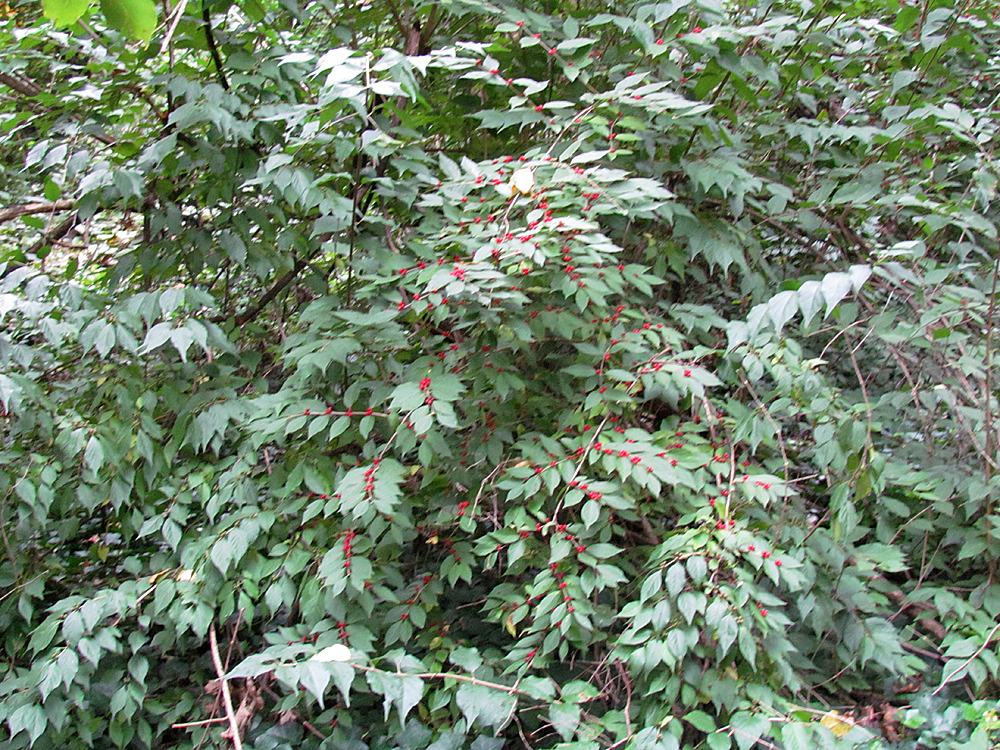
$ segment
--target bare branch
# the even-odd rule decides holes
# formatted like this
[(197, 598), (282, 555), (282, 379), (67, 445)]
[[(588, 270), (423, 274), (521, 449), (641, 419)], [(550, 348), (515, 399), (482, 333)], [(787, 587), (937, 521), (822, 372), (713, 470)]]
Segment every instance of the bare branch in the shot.
[(34, 83), (6, 73), (0, 73), (0, 82), (21, 94), (28, 97), (34, 97), (41, 93), (42, 89)]
[(24, 204), (8, 208), (0, 211), (0, 223), (4, 223), (22, 216), (43, 213), (52, 213), (69, 210), (76, 206), (76, 202), (69, 200), (62, 200), (49, 203), (42, 203)]

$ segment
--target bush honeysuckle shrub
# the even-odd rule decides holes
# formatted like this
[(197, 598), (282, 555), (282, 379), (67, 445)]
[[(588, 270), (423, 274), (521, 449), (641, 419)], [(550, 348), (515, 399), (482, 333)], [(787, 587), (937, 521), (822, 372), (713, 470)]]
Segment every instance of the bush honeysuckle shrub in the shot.
[(638, 750), (980, 747), (994, 729), (988, 707), (1000, 672), (995, 351), (997, 29), (994, 6), (950, 3), (576, 4), (259, 2), (48, 2), (4, 6), (0, 63), (0, 321), (0, 643), (0, 715), (11, 747), (328, 748)]

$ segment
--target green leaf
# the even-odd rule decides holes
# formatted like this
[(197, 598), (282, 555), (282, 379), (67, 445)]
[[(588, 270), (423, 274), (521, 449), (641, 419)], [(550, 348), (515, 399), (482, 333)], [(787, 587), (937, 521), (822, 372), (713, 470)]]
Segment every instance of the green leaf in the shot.
[(687, 576), (683, 564), (677, 563), (670, 567), (667, 572), (666, 582), (668, 591), (671, 597), (675, 598), (679, 596), (685, 585), (687, 580)]
[(548, 718), (552, 726), (560, 736), (564, 742), (569, 742), (573, 738), (580, 727), (581, 719), (581, 707), (577, 704), (568, 704), (564, 705), (554, 704), (549, 707)]
[(311, 694), (315, 696), (321, 708), (324, 706), (324, 696), (332, 675), (331, 671), (323, 663), (307, 661), (299, 665), (299, 670), (298, 677), (301, 683)]
[(74, 650), (67, 648), (62, 651), (57, 659), (57, 663), (64, 687), (68, 690), (79, 669), (79, 660)]
[(801, 310), (803, 318), (803, 326), (808, 326), (817, 313), (821, 310), (823, 305), (822, 287), (819, 281), (811, 280), (803, 283), (797, 291), (799, 309)]
[(764, 715), (741, 711), (733, 715), (730, 721), (730, 727), (734, 739), (740, 750), (748, 750), (757, 745), (757, 740), (770, 731), (771, 723)]
[(463, 682), (457, 691), (456, 700), (459, 708), (465, 717), (469, 725), (478, 724), (484, 726), (490, 726), (497, 730), (501, 729), (512, 716), (516, 706), (516, 697), (510, 694), (487, 686)]
[(427, 397), (416, 383), (408, 382), (400, 385), (393, 392), (390, 408), (396, 411), (405, 413), (412, 411), (422, 405)]
[(836, 272), (825, 275), (821, 283), (821, 292), (826, 304), (826, 314), (829, 315), (833, 308), (837, 306), (852, 289), (852, 281), (850, 275), (846, 273)]
[(857, 546), (856, 550), (859, 555), (868, 560), (876, 567), (887, 572), (902, 572), (909, 568), (902, 550), (897, 547), (885, 544), (874, 543)]
[(43, 708), (34, 704), (27, 704), (21, 706), (12, 712), (7, 720), (12, 737), (22, 731), (26, 731), (33, 744), (44, 732), (47, 724), (47, 720)]
[(736, 639), (739, 627), (735, 618), (727, 613), (719, 622), (716, 628), (716, 632), (719, 640), (720, 653), (726, 653)]
[(84, 453), (84, 460), (91, 471), (98, 472), (104, 464), (105, 454), (103, 443), (95, 436), (91, 436), (87, 443)]
[(767, 304), (767, 312), (775, 327), (776, 331), (780, 333), (785, 324), (798, 312), (798, 294), (794, 291), (784, 291), (774, 296)]
[(65, 26), (76, 22), (84, 13), (90, 5), (90, 0), (43, 0), (42, 4), (44, 15), (51, 20), (58, 26)]
[(134, 40), (148, 42), (152, 36), (157, 24), (157, 13), (155, 3), (151, 0), (101, 0), (101, 6), (109, 25)]
[(608, 558), (616, 555), (622, 551), (621, 549), (613, 545), (605, 543), (599, 543), (597, 544), (589, 545), (586, 550), (588, 554), (600, 559)]
[(233, 560), (235, 553), (234, 545), (228, 536), (221, 536), (211, 548), (210, 557), (213, 563), (221, 573), (225, 574), (228, 570), (230, 565)]
[(813, 736), (813, 732), (809, 725), (794, 721), (790, 721), (780, 725), (780, 737), (784, 745), (787, 750), (813, 750), (817, 744)]
[(704, 712), (699, 710), (695, 710), (688, 713), (683, 717), (685, 721), (689, 722), (697, 729), (707, 734), (715, 731), (717, 727), (711, 716)]
[(342, 662), (322, 662), (323, 666), (329, 671), (342, 696), (345, 707), (350, 708), (350, 696), (351, 686), (355, 676), (355, 670), (350, 664)]

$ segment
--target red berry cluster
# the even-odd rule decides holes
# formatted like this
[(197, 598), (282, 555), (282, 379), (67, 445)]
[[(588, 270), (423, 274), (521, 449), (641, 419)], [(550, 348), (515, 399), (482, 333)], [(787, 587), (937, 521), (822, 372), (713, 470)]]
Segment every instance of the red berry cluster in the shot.
[[(310, 492), (305, 496), (310, 499), (317, 498), (325, 500), (329, 498), (330, 496), (326, 494), (322, 493), (316, 493)], [(340, 493), (332, 495), (333, 498), (339, 499), (342, 497)]]
[[(568, 585), (565, 580), (565, 574), (558, 570), (558, 563), (551, 563), (550, 568), (555, 578), (558, 582), (558, 588), (563, 591), (563, 601), (568, 604), (567, 609), (568, 612), (574, 612), (575, 608), (572, 604), (572, 596), (566, 590)], [(560, 530), (564, 530), (566, 525), (560, 525)], [(578, 547), (578, 551), (581, 551)]]
[[(568, 483), (568, 487), (579, 489), (584, 492), (589, 499), (598, 500), (603, 497), (602, 493), (594, 490), (590, 490), (588, 484), (583, 482), (578, 482), (577, 480), (573, 480)], [(565, 525), (560, 525), (559, 530), (561, 531), (565, 530)], [(570, 536), (566, 538), (572, 540)]]
[(366, 482), (365, 487), (365, 491), (367, 495), (371, 496), (374, 489), (374, 475), (380, 462), (380, 458), (375, 458), (372, 463), (372, 464), (364, 473), (364, 477)]
[[(628, 458), (630, 463), (637, 466), (643, 463), (643, 457), (635, 455), (624, 449), (616, 450), (612, 448), (605, 447), (601, 441), (594, 444), (594, 449), (606, 455), (611, 456), (616, 454), (622, 458)], [(651, 473), (654, 471), (653, 467), (646, 465), (647, 472)], [(657, 457), (665, 457), (664, 453), (659, 453)], [(617, 428), (615, 429), (624, 432), (623, 428)], [(672, 463), (676, 466), (676, 460)]]
[(348, 573), (350, 572), (351, 564), (351, 558), (353, 554), (352, 549), (352, 543), (357, 533), (352, 529), (346, 531), (342, 547), (344, 558), (345, 558), (343, 566)]
[(454, 547), (454, 541), (449, 538), (444, 538), (440, 540), (442, 545), (445, 547), (452, 556), (453, 560), (456, 562), (461, 562), (461, 557)]
[[(772, 555), (772, 553), (768, 551), (764, 550), (759, 553), (763, 559), (769, 559)], [(746, 549), (747, 553), (752, 553), (756, 552), (756, 545), (748, 545)], [(781, 567), (782, 563), (781, 560), (775, 560), (774, 563), (776, 567)]]
[(411, 605), (415, 604), (423, 590), (430, 582), (433, 578), (433, 574), (425, 574), (422, 579), (422, 584), (414, 584), (413, 588), (414, 592), (414, 596), (406, 600), (405, 604)]

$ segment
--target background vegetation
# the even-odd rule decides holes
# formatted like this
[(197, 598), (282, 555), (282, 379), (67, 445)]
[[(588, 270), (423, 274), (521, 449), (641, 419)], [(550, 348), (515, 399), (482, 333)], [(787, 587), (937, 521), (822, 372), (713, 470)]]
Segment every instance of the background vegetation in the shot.
[(606, 3), (602, 0), (479, 1), (185, 0), (49, 0), (4, 6), (0, 23), (0, 319), (0, 718), (10, 732), (4, 748), (215, 747), (453, 750), (541, 749), (994, 748), (1000, 615), (996, 389), (998, 6), (973, 0)]

